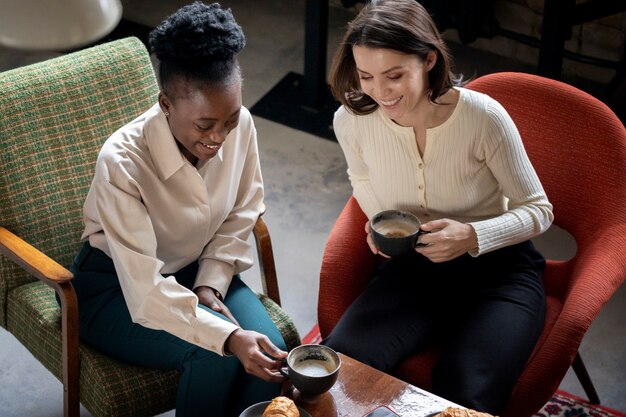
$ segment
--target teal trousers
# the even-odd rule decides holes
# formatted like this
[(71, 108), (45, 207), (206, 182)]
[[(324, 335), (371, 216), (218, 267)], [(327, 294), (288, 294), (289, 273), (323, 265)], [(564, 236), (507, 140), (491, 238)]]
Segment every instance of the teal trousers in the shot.
[[(181, 375), (176, 404), (176, 417), (209, 417), (238, 416), (247, 406), (270, 399), (280, 394), (281, 385), (267, 382), (246, 373), (238, 359), (233, 356), (224, 357), (189, 343), (164, 331), (150, 329), (132, 322), (112, 261), (105, 253), (85, 243), (70, 268), (75, 277), (73, 282), (78, 298), (81, 341), (116, 359), (139, 366), (167, 370), (179, 370)], [(253, 291), (236, 275), (233, 279), (224, 302), (243, 329), (255, 331), (267, 335), (274, 344), (282, 350), (287, 349), (280, 333)], [(191, 289), (199, 267), (196, 261), (173, 274), (181, 285)], [(199, 306), (226, 321), (226, 317), (204, 306)]]

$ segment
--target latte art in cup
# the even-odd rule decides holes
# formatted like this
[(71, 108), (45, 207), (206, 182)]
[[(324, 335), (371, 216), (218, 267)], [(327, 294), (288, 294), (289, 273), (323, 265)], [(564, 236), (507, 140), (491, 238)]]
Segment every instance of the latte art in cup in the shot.
[(327, 361), (315, 359), (310, 359), (295, 363), (292, 367), (294, 370), (304, 375), (311, 376), (325, 376), (333, 372), (334, 368), (333, 365), (328, 363)]

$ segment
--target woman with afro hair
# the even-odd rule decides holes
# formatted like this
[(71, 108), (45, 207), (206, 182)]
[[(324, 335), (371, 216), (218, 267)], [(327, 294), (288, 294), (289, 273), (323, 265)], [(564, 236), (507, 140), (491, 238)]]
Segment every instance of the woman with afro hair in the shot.
[(208, 5), (196, 2), (173, 13), (150, 34), (150, 50), (158, 62), (159, 96), (156, 105), (111, 135), (103, 146), (97, 160), (94, 178), (84, 206), (84, 243), (71, 268), (79, 304), (81, 340), (112, 357), (140, 366), (180, 371), (181, 376), (176, 405), (176, 416), (237, 416), (249, 405), (278, 396), (283, 378), (279, 372), (286, 348), (280, 333), (251, 289), (244, 284), (238, 274), (252, 265), (253, 259), (247, 239), (263, 207), (263, 185), (259, 162), (256, 132), (249, 110), (242, 106), (242, 80), (237, 55), (245, 44), (244, 34), (231, 13), (216, 3)]

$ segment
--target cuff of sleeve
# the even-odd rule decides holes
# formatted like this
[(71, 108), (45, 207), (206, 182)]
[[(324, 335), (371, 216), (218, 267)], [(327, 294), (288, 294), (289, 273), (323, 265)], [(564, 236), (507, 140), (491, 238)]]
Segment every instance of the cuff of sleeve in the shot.
[(481, 254), (485, 244), (484, 239), (485, 241), (485, 227), (481, 227), (481, 222), (476, 222), (472, 223), (468, 223), (474, 230), (476, 234), (477, 242), (477, 246), (475, 249), (468, 252), (470, 256), (475, 257), (479, 256)]
[(220, 293), (225, 298), (233, 276), (234, 270), (233, 265), (219, 261), (207, 259), (201, 262), (197, 276), (194, 285), (194, 289), (200, 286), (207, 286), (212, 288)]
[(215, 316), (207, 311), (203, 311), (198, 316), (193, 326), (193, 333), (192, 340), (194, 344), (223, 356), (228, 356), (225, 350), (225, 342), (232, 333), (240, 327), (228, 321)]
[(475, 250), (468, 252), (471, 256), (476, 257), (494, 250), (501, 246), (501, 240), (498, 225), (493, 222), (487, 221), (470, 222), (468, 224), (474, 228), (477, 238), (477, 247)]

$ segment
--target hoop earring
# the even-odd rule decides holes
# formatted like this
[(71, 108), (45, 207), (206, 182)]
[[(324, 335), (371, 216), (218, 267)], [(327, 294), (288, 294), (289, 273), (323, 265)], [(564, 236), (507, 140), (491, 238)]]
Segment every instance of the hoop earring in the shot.
[(164, 113), (167, 118), (170, 114), (170, 113), (166, 111), (165, 113), (164, 111)]

